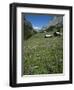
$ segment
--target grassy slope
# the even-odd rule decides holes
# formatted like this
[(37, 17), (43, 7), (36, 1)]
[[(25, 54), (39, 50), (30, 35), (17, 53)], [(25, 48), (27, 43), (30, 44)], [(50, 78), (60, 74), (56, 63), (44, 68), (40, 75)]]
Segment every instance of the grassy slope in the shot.
[(24, 74), (27, 75), (42, 74), (47, 74), (62, 73), (63, 71), (63, 42), (62, 38), (63, 40), (62, 36), (60, 36), (54, 37), (54, 36), (50, 38), (44, 38), (45, 34), (46, 33), (40, 33), (33, 35), (33, 36), (24, 42), (24, 52), (25, 50), (24, 55)]

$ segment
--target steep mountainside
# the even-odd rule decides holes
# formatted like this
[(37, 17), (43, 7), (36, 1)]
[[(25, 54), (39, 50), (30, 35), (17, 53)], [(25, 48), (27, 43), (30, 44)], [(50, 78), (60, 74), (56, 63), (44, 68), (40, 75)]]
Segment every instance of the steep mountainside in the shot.
[(42, 32), (46, 31), (47, 32), (54, 31), (52, 32), (58, 31), (59, 31), (59, 32), (63, 30), (63, 16), (55, 16), (52, 21), (49, 22), (47, 26), (48, 27), (46, 27), (42, 29), (43, 31)]
[(63, 16), (55, 16), (52, 21), (49, 22), (48, 27), (58, 25), (59, 26), (63, 25)]
[(36, 32), (33, 28), (32, 23), (25, 18), (25, 15), (24, 17), (23, 24), (24, 28), (23, 26), (24, 31), (23, 29), (24, 33), (24, 38), (25, 40), (32, 36), (32, 35), (36, 33)]

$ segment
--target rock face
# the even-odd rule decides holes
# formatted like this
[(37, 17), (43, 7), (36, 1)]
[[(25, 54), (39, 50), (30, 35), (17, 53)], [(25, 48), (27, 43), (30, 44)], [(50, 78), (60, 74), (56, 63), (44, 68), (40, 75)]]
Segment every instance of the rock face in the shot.
[(48, 27), (58, 25), (58, 26), (62, 26), (63, 24), (63, 16), (55, 16), (52, 21), (49, 22)]
[(57, 29), (59, 31), (58, 29), (63, 28), (63, 15), (58, 15), (54, 16), (54, 17), (51, 21), (50, 20), (47, 26), (42, 27), (42, 32), (45, 32), (54, 31), (52, 30)]

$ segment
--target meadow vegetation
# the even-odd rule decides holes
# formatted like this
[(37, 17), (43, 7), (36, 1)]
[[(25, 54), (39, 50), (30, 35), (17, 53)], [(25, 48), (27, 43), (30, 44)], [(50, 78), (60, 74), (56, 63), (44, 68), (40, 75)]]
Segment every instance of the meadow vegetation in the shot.
[[(50, 26), (52, 27), (45, 29), (47, 30), (41, 30), (40, 32), (36, 32), (33, 28), (31, 23), (29, 22), (25, 22), (24, 25), (24, 33), (23, 48), (23, 74), (26, 75), (30, 75), (45, 74), (56, 74), (63, 73), (63, 35), (59, 36), (54, 36), (54, 33), (55, 32), (57, 31), (63, 33), (62, 25), (61, 27), (55, 26)], [(45, 38), (45, 36), (46, 34), (51, 35), (53, 35), (51, 38)]]

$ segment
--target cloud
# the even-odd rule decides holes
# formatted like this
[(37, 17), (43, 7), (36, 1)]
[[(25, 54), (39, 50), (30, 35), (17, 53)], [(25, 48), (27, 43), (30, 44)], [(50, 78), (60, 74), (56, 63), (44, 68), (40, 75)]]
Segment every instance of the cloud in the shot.
[(34, 26), (33, 27), (34, 29), (38, 30), (42, 29), (40, 27)]

